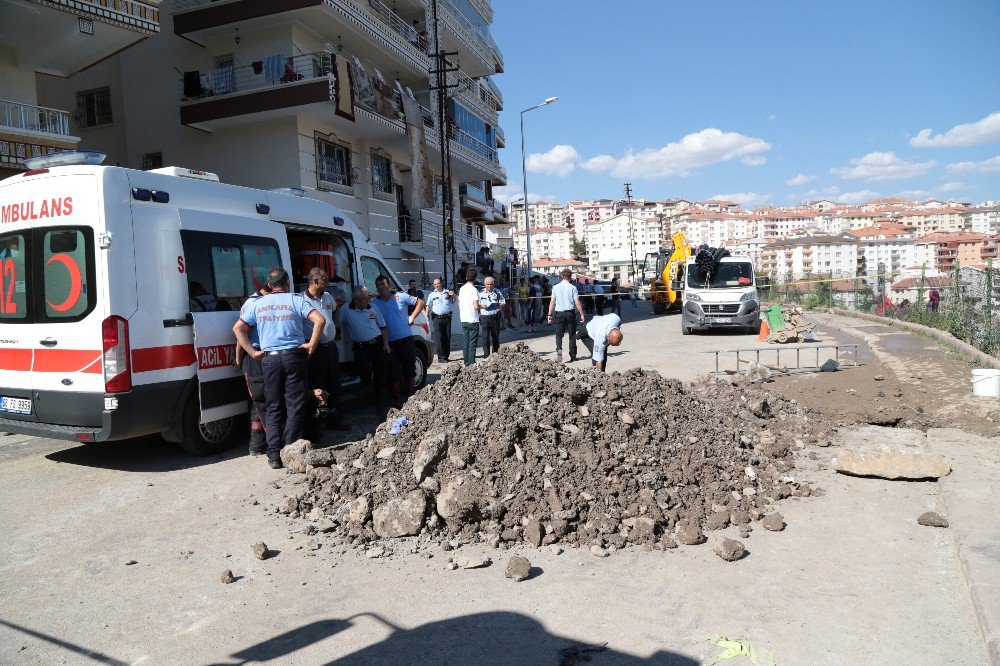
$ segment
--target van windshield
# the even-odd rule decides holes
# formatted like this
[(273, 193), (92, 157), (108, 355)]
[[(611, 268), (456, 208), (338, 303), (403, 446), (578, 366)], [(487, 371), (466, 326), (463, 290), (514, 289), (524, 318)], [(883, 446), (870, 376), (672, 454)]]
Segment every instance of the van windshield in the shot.
[(701, 272), (695, 263), (688, 265), (687, 274), (687, 283), (690, 288), (745, 288), (753, 285), (753, 273), (752, 264), (748, 262), (738, 262), (728, 263), (724, 262), (718, 264), (714, 273), (710, 276)]

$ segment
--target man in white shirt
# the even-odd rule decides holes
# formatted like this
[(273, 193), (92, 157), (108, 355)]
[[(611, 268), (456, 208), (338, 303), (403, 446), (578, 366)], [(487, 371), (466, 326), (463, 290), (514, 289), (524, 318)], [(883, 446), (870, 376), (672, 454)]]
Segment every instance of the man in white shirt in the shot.
[(464, 364), (468, 366), (474, 363), (479, 339), (479, 292), (474, 283), (477, 275), (476, 270), (469, 267), (466, 273), (466, 282), (459, 291), (458, 301), (463, 334)]
[(600, 315), (593, 318), (580, 333), (579, 337), (591, 353), (593, 366), (602, 372), (606, 372), (608, 346), (619, 346), (624, 338), (620, 328), (622, 319), (614, 313), (606, 315)]
[[(308, 288), (301, 293), (307, 302), (323, 315), (326, 321), (316, 352), (309, 358), (309, 387), (314, 393), (317, 389), (327, 393), (326, 405), (332, 412), (336, 410), (339, 403), (341, 377), (340, 379), (339, 356), (336, 339), (340, 313), (335, 300), (326, 290), (329, 284), (328, 274), (321, 268), (313, 267), (308, 274)], [(312, 322), (304, 322), (305, 335), (309, 336), (312, 332)]]
[(556, 323), (556, 352), (557, 362), (562, 362), (562, 343), (564, 335), (569, 331), (569, 350), (570, 362), (576, 361), (577, 352), (577, 327), (576, 312), (579, 312), (579, 324), (585, 324), (585, 316), (577, 288), (571, 281), (572, 273), (571, 269), (564, 269), (561, 274), (562, 281), (553, 288), (548, 313), (548, 323)]

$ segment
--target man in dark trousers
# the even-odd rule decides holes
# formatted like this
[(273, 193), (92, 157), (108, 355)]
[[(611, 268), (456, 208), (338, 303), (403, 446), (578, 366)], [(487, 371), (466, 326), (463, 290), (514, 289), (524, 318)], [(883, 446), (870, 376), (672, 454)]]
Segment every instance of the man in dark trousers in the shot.
[[(260, 360), (254, 358), (245, 352), (241, 345), (236, 345), (236, 365), (241, 368), (245, 378), (251, 402), (250, 413), (250, 433), (249, 452), (252, 456), (265, 454), (267, 450), (264, 425), (266, 410), (266, 400), (264, 390), (263, 368)], [(270, 293), (270, 289), (265, 283), (257, 292), (248, 298), (241, 309), (241, 317), (253, 307), (256, 300)], [(260, 351), (259, 337), (256, 328), (251, 328), (249, 334), (249, 340), (253, 349)]]
[[(309, 386), (314, 396), (317, 389), (325, 392), (325, 407), (331, 411), (329, 423), (340, 429), (346, 429), (346, 424), (341, 423), (336, 417), (339, 402), (341, 381), (339, 352), (336, 341), (337, 333), (337, 323), (340, 313), (335, 299), (327, 290), (329, 279), (327, 272), (318, 267), (313, 267), (308, 274), (308, 288), (301, 293), (307, 302), (322, 314), (326, 320), (326, 324), (321, 334), (318, 348), (309, 361)], [(304, 333), (307, 338), (311, 338), (313, 326), (309, 320), (303, 320)], [(315, 420), (310, 417), (307, 421), (311, 428), (316, 427)], [(310, 404), (309, 414), (315, 413), (315, 404)], [(312, 436), (319, 434), (315, 431), (308, 433)]]
[(499, 335), (502, 327), (503, 309), (505, 299), (501, 292), (494, 289), (495, 277), (489, 276), (484, 279), (484, 289), (478, 293), (478, 307), (484, 355), (484, 359), (489, 357), (491, 353), (499, 351)]
[(584, 324), (586, 319), (577, 288), (571, 281), (572, 273), (571, 269), (564, 269), (561, 273), (562, 281), (553, 288), (548, 310), (548, 324), (556, 323), (556, 352), (557, 362), (563, 362), (562, 345), (563, 338), (568, 330), (569, 336), (569, 352), (570, 362), (575, 361), (577, 354), (577, 338), (576, 334), (577, 326), (576, 314), (579, 313), (579, 323)]
[(591, 353), (593, 366), (602, 372), (606, 372), (608, 347), (620, 345), (623, 339), (623, 335), (621, 331), (621, 318), (617, 315), (612, 313), (607, 315), (599, 315), (595, 317), (583, 328), (577, 333), (579, 338)]
[(445, 363), (449, 362), (450, 350), (450, 337), (454, 308), (455, 293), (451, 291), (445, 291), (441, 278), (434, 278), (434, 289), (426, 298), (426, 306), (430, 313), (436, 341), (439, 362)]
[(350, 306), (343, 311), (342, 318), (345, 333), (352, 340), (355, 363), (363, 390), (371, 394), (376, 415), (381, 416), (385, 410), (386, 361), (390, 352), (389, 341), (386, 324), (379, 310), (371, 305), (371, 298), (366, 288), (362, 286), (354, 289)]
[[(414, 297), (418, 299), (425, 299), (424, 292), (418, 288), (416, 279), (411, 279), (408, 283), (408, 287), (407, 294)], [(408, 313), (412, 314), (415, 306), (408, 306)]]
[[(247, 354), (262, 361), (267, 408), (265, 422), (268, 464), (276, 470), (283, 466), (280, 457), (281, 448), (301, 438), (303, 430), (308, 388), (308, 359), (315, 352), (326, 323), (324, 317), (300, 294), (290, 293), (290, 279), (285, 269), (276, 268), (269, 271), (267, 283), (272, 293), (255, 300), (253, 306), (242, 313), (233, 328), (238, 342)], [(249, 338), (250, 328), (257, 328), (261, 350), (254, 350)], [(313, 330), (310, 341), (305, 342), (303, 321), (307, 318), (313, 323)]]
[[(375, 282), (378, 293), (372, 304), (379, 310), (386, 324), (393, 363), (400, 375), (389, 384), (402, 402), (415, 392), (416, 350), (411, 328), (415, 319), (423, 310), (425, 306), (424, 301), (403, 292), (397, 292), (387, 276), (379, 275)], [(408, 314), (408, 306), (414, 306), (413, 312)]]

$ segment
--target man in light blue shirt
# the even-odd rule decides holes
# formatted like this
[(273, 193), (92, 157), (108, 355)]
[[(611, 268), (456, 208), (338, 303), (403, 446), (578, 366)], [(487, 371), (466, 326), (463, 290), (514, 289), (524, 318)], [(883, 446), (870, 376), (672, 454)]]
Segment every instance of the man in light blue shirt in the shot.
[(499, 337), (502, 321), (502, 309), (506, 302), (504, 296), (494, 287), (495, 279), (491, 276), (484, 278), (484, 288), (478, 295), (480, 322), (483, 340), (484, 359), (489, 357), (491, 353), (499, 350)]
[(620, 328), (622, 319), (614, 313), (606, 315), (600, 315), (593, 318), (580, 333), (581, 340), (591, 353), (593, 366), (602, 371), (606, 372), (607, 360), (607, 346), (619, 346), (624, 338)]
[[(249, 452), (251, 456), (265, 454), (267, 450), (264, 425), (266, 410), (266, 398), (264, 388), (263, 367), (261, 361), (247, 354), (241, 344), (236, 344), (236, 365), (241, 368), (245, 378), (251, 402), (250, 411), (250, 433)], [(270, 293), (270, 289), (265, 283), (259, 291), (249, 297), (241, 308), (240, 315), (241, 321), (250, 316), (257, 300)], [(249, 333), (249, 342), (256, 351), (260, 349), (258, 332), (256, 327), (251, 327)]]
[(429, 311), (437, 345), (438, 360), (442, 363), (449, 363), (450, 349), (450, 337), (453, 315), (455, 295), (453, 291), (445, 291), (441, 277), (433, 280), (434, 290), (430, 292), (426, 300), (426, 306)]
[(585, 315), (576, 286), (570, 281), (572, 277), (572, 271), (567, 268), (561, 272), (562, 281), (552, 289), (552, 297), (550, 301), (548, 315), (548, 323), (556, 323), (556, 356), (558, 362), (562, 362), (562, 343), (565, 332), (569, 331), (569, 350), (570, 362), (576, 361), (577, 352), (577, 321), (574, 310), (579, 313), (579, 324), (585, 323)]
[[(424, 300), (408, 294), (394, 290), (388, 276), (380, 275), (376, 280), (378, 295), (373, 302), (384, 318), (388, 332), (389, 344), (391, 351), (390, 360), (398, 374), (389, 385), (403, 402), (414, 393), (416, 352), (411, 327), (415, 319), (423, 310), (425, 306)], [(412, 314), (407, 314), (410, 305), (414, 306)]]
[(372, 305), (367, 289), (362, 286), (354, 289), (350, 306), (344, 309), (341, 318), (344, 331), (351, 340), (357, 372), (363, 388), (372, 397), (377, 416), (383, 416), (386, 399), (385, 395), (386, 365), (390, 351), (386, 324), (379, 310)]
[[(240, 345), (247, 354), (262, 361), (267, 409), (265, 421), (269, 465), (276, 470), (282, 467), (280, 449), (302, 438), (308, 387), (308, 359), (315, 352), (326, 323), (325, 318), (300, 294), (289, 293), (290, 281), (287, 272), (279, 267), (270, 271), (267, 281), (272, 293), (255, 300), (253, 306), (242, 312), (234, 327), (234, 332)], [(258, 328), (260, 349), (254, 349), (248, 335), (250, 328)], [(311, 339), (305, 342), (303, 319), (308, 318), (313, 324)]]

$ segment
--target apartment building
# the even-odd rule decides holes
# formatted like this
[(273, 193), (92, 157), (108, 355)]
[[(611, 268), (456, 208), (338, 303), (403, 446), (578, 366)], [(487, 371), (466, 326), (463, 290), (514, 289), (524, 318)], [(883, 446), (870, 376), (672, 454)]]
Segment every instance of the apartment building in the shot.
[[(55, 105), (41, 101), (36, 76), (70, 78), (108, 57), (158, 33), (160, 29), (159, 0), (117, 0), (5, 0), (0, 6), (0, 180), (25, 170), (23, 159), (76, 148), (81, 144), (82, 129), (101, 123), (110, 123), (119, 111), (101, 91), (80, 87), (76, 94)], [(45, 37), (59, 35), (58, 43)]]
[(841, 235), (818, 235), (778, 240), (770, 243), (764, 247), (760, 264), (761, 270), (774, 276), (779, 280), (794, 279), (822, 275), (837, 277), (855, 276), (861, 268), (860, 244), (857, 238), (848, 234)]
[(916, 242), (917, 263), (944, 273), (952, 272), (958, 266), (985, 266), (989, 260), (998, 258), (998, 244), (1000, 238), (972, 232), (959, 232), (957, 233), (932, 233), (919, 238)]
[(995, 235), (1000, 234), (1000, 206), (992, 202), (988, 202), (982, 205), (968, 209), (969, 221), (969, 226), (970, 230), (976, 233), (991, 235)]
[(615, 214), (613, 201), (609, 199), (595, 199), (593, 200), (582, 200), (570, 201), (566, 204), (565, 221), (566, 225), (573, 229), (577, 241), (583, 241), (587, 225), (592, 222), (597, 222), (605, 220), (611, 217)]
[(861, 259), (867, 272), (872, 273), (879, 271), (879, 267), (884, 267), (883, 270), (894, 275), (917, 263), (916, 244), (917, 237), (915, 233), (903, 226), (891, 223), (878, 225), (852, 231), (847, 233), (859, 239)]
[(496, 151), (505, 145), (497, 117), (503, 101), (491, 77), (503, 70), (503, 58), (489, 31), (494, 16), (488, 0), (438, 0), (441, 48), (456, 52), (462, 70), (448, 74), (449, 96), (444, 111), (451, 162), (450, 188), (443, 187), (437, 95), (430, 91), (434, 27), (429, 2), (401, 0), (391, 4), (377, 0), (300, 0), (268, 3), (257, 0), (163, 0), (161, 16), (162, 34), (81, 74), (82, 81), (40, 81), (39, 95), (57, 107), (73, 100), (81, 90), (100, 90), (124, 111), (115, 120), (81, 132), (81, 146), (109, 153), (109, 162), (142, 168), (176, 164), (217, 173), (224, 182), (262, 188), (294, 187), (343, 209), (379, 247), (392, 268), (404, 278), (428, 279), (442, 271), (444, 250), (443, 196), (450, 190), (456, 215), (455, 236), (458, 258), (469, 259), (484, 242), (486, 224), (504, 211), (493, 202), (492, 187), (506, 182)]
[(684, 231), (688, 243), (695, 246), (705, 244), (714, 247), (720, 247), (731, 241), (751, 238), (762, 234), (762, 218), (746, 214), (702, 212), (689, 210), (673, 219), (672, 232)]
[[(533, 268), (535, 259), (547, 258), (572, 258), (573, 251), (574, 234), (571, 230), (561, 226), (549, 226), (547, 227), (532, 227), (530, 237)], [(523, 231), (515, 231), (513, 235), (513, 243), (517, 249), (521, 262), (526, 262), (528, 235)]]
[[(529, 204), (529, 211), (532, 228), (553, 227), (567, 227), (566, 218), (566, 209), (561, 203), (555, 202), (536, 201)], [(510, 204), (510, 219), (516, 230), (524, 231), (525, 227), (525, 215), (523, 200)]]
[(962, 231), (971, 227), (968, 210), (963, 207), (950, 207), (948, 208), (935, 208), (913, 209), (906, 210), (898, 214), (894, 219), (904, 226), (912, 229), (919, 235), (934, 233), (953, 233)]
[(590, 270), (602, 279), (617, 277), (626, 282), (632, 282), (631, 269), (633, 257), (640, 271), (647, 252), (657, 252), (660, 246), (662, 232), (660, 219), (656, 217), (642, 218), (625, 213), (613, 216), (605, 220), (588, 224), (586, 231), (586, 240)]

